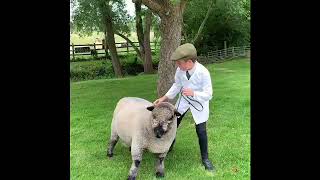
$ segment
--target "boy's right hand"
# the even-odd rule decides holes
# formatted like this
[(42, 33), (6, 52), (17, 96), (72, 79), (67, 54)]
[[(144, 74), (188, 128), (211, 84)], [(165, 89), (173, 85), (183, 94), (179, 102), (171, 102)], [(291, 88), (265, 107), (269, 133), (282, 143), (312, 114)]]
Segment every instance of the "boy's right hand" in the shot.
[(162, 102), (166, 100), (168, 98), (165, 96), (162, 97), (154, 101), (153, 103), (155, 106)]

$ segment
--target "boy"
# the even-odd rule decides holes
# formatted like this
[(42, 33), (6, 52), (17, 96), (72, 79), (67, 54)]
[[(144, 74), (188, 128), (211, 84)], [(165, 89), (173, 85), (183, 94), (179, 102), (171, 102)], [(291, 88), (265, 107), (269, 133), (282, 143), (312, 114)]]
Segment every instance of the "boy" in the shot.
[[(184, 116), (190, 108), (195, 124), (201, 153), (202, 163), (205, 167), (205, 169), (211, 171), (215, 169), (208, 157), (208, 144), (206, 128), (206, 122), (209, 117), (209, 102), (212, 98), (212, 89), (210, 73), (203, 65), (196, 61), (197, 59), (197, 52), (193, 44), (187, 43), (178, 47), (173, 53), (171, 57), (171, 60), (175, 61), (178, 67), (175, 74), (175, 82), (166, 94), (162, 97), (156, 100), (154, 103), (156, 105), (161, 102), (165, 101), (169, 99), (174, 99), (177, 94), (181, 92), (181, 96), (177, 102), (176, 106), (179, 113), (182, 114), (177, 120), (178, 128), (181, 121)], [(171, 150), (175, 142), (174, 140), (170, 148), (171, 152)]]

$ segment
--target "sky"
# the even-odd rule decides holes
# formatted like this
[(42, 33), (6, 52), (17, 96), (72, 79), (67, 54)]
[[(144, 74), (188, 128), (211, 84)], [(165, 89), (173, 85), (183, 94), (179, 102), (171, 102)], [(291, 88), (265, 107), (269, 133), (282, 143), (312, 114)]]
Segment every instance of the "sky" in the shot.
[(134, 4), (132, 1), (133, 0), (125, 0), (126, 4), (126, 8), (130, 16), (133, 16), (135, 11)]

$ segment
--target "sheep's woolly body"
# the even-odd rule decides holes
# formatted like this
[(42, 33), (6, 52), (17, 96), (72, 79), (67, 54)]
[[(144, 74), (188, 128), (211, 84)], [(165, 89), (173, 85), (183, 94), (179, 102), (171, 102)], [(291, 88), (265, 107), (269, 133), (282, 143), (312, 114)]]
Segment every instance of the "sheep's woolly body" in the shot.
[(156, 154), (157, 158), (156, 165), (156, 177), (164, 177), (164, 159), (175, 137), (177, 128), (177, 115), (180, 115), (172, 104), (168, 103), (161, 103), (156, 107), (150, 102), (140, 98), (131, 97), (121, 98), (114, 111), (111, 129), (111, 135), (107, 151), (107, 155), (112, 158), (113, 154), (113, 150), (119, 139), (127, 145), (131, 147), (132, 164), (129, 173), (128, 179), (135, 179), (137, 175), (139, 165), (142, 159), (143, 151), (146, 150)]
[[(150, 102), (140, 98), (131, 97), (127, 97), (121, 99), (118, 103), (114, 112), (112, 124), (112, 134), (117, 134), (124, 143), (129, 146), (134, 146), (132, 150), (139, 149), (147, 149), (153, 153), (163, 153), (167, 152), (175, 137), (177, 124), (175, 119), (172, 123), (171, 129), (164, 135), (160, 138), (156, 138), (153, 131), (152, 126), (152, 112), (146, 109), (148, 107), (154, 105)], [(169, 109), (171, 108), (163, 106), (163, 108), (167, 108), (167, 114), (160, 114), (165, 118), (169, 118), (167, 116), (172, 116), (174, 111)]]

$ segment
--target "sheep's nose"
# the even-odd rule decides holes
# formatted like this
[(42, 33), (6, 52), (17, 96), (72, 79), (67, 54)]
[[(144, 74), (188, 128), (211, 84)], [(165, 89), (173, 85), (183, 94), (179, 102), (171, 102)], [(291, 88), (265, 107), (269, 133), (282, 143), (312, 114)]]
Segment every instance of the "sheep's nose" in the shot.
[(162, 137), (162, 133), (161, 130), (156, 130), (156, 134), (155, 132), (157, 138), (161, 138)]
[(158, 126), (159, 127), (157, 127), (154, 129), (156, 137), (159, 138), (161, 138), (164, 133), (163, 129), (162, 128)]

